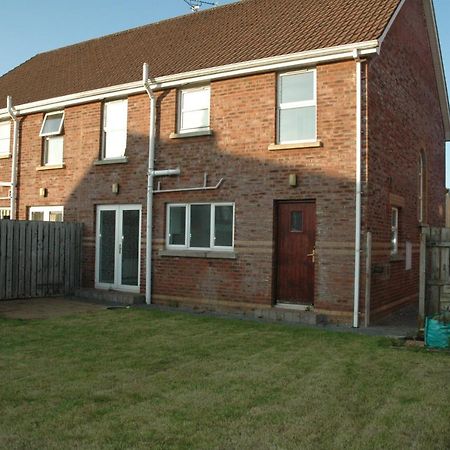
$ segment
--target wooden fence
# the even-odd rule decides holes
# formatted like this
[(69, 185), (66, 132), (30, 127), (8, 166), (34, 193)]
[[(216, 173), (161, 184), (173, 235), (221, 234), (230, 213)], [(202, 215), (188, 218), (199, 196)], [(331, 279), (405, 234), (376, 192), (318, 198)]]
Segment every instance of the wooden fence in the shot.
[(425, 281), (423, 288), (423, 312), (426, 317), (439, 312), (442, 310), (447, 309), (450, 304), (450, 228), (433, 228), (435, 227), (424, 230), (422, 238), (422, 247), (421, 252), (422, 256), (421, 267), (421, 284)]
[(0, 300), (38, 297), (71, 294), (80, 287), (81, 279), (81, 264), (82, 224), (74, 223), (66, 223), (0, 220)]

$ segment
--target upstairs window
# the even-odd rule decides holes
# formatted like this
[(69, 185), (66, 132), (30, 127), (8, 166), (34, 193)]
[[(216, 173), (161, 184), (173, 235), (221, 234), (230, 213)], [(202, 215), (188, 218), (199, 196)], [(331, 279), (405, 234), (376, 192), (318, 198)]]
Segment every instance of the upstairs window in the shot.
[(297, 72), (290, 72), (279, 75), (278, 84), (278, 144), (284, 144), (316, 141), (316, 69)]
[(127, 142), (127, 125), (128, 103), (128, 99), (122, 99), (105, 103), (103, 113), (103, 137), (102, 141), (103, 145), (102, 152), (102, 159), (108, 159), (123, 158), (125, 154)]
[(178, 128), (180, 133), (184, 133), (208, 130), (210, 125), (210, 87), (208, 86), (181, 90), (179, 100), (179, 124)]
[(63, 155), (64, 137), (62, 136), (64, 120), (64, 112), (54, 112), (50, 113), (47, 113), (44, 118), (41, 129), (40, 134), (44, 141), (44, 145), (43, 164), (51, 166), (59, 165), (63, 165)]
[(0, 122), (0, 156), (10, 155), (10, 122), (8, 121), (3, 121), (5, 122)]
[(398, 254), (399, 229), (399, 210), (396, 206), (391, 209), (391, 255), (394, 256)]
[(168, 248), (208, 250), (208, 249), (225, 250), (232, 250), (234, 243), (234, 204), (229, 203), (211, 204), (174, 204), (168, 205), (167, 216), (167, 233), (166, 240)]

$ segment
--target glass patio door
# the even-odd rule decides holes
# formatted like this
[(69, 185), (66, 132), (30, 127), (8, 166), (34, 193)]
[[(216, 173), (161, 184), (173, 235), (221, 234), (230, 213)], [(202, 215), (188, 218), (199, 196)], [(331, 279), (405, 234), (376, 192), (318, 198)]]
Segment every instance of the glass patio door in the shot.
[(141, 211), (140, 205), (109, 205), (107, 206), (98, 206), (97, 211), (96, 280), (96, 287), (106, 289), (114, 289), (135, 292), (139, 292), (140, 276), (140, 255)]

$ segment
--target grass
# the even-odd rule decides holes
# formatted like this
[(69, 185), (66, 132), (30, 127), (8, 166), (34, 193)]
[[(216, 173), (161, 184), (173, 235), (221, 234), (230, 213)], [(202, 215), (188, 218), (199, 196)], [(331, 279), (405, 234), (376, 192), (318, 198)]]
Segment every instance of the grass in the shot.
[(390, 340), (310, 329), (142, 310), (118, 310), (47, 320), (32, 321), (0, 320), (0, 449), (147, 449), (151, 448), (238, 449), (361, 449), (443, 449), (450, 448), (450, 357), (446, 354), (392, 347)]

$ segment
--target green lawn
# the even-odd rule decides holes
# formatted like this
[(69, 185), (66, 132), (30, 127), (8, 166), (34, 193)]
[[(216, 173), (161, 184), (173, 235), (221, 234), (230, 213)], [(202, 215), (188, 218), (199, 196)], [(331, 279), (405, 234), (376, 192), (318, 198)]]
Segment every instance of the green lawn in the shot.
[(448, 354), (394, 347), (390, 340), (295, 327), (140, 310), (115, 310), (49, 320), (22, 321), (0, 320), (0, 449), (178, 448), (263, 449), (293, 448), (363, 449), (445, 449), (450, 448), (450, 358)]

